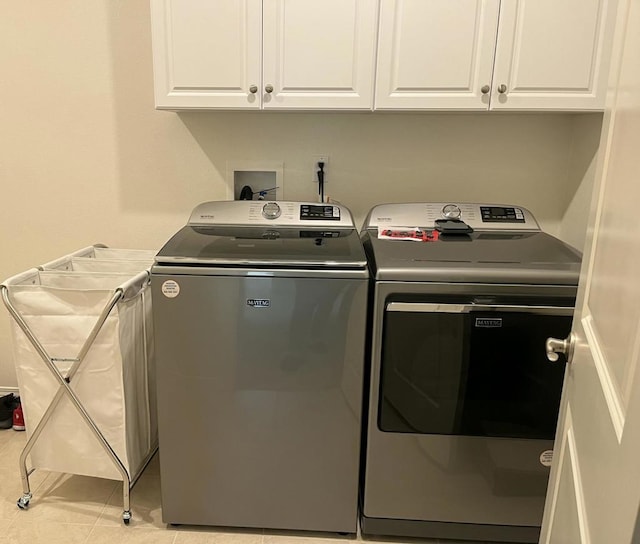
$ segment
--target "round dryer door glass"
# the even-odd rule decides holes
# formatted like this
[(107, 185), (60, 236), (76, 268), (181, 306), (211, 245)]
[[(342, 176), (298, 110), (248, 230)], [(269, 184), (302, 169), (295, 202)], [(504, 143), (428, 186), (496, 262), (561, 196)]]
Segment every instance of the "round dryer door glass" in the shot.
[(273, 202), (269, 202), (263, 206), (262, 215), (267, 219), (274, 219), (278, 218), (281, 214), (281, 208), (277, 203)]

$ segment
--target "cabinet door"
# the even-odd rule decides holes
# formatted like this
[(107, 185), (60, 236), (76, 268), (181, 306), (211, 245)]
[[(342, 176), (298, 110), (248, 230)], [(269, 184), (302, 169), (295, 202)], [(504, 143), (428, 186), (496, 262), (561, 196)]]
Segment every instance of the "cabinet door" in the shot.
[(491, 103), (491, 109), (546, 109), (579, 110), (603, 109), (615, 11), (615, 0), (502, 0), (499, 25)]
[(377, 0), (264, 0), (263, 45), (263, 108), (268, 109), (282, 108), (289, 109), (372, 109), (373, 99), (377, 10)]
[(451, 109), (484, 110), (488, 108), (500, 0), (381, 0), (378, 58), (375, 105), (376, 109)]
[(157, 108), (166, 109), (211, 108), (260, 108), (261, 69), (262, 0), (151, 0), (155, 99)]

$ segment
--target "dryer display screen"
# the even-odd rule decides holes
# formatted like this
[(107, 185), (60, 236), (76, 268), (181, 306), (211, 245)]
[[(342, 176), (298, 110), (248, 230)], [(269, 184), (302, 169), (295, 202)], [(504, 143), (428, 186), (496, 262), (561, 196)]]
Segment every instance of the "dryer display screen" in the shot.
[(524, 213), (518, 208), (514, 208), (481, 206), (480, 208), (483, 222), (498, 222), (521, 223), (525, 222)]

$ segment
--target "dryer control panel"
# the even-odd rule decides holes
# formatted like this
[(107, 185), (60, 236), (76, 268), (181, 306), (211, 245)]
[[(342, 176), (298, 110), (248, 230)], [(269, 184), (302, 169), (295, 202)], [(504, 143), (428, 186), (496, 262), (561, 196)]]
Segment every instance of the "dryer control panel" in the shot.
[(521, 208), (513, 207), (491, 206), (480, 206), (481, 218), (484, 223), (490, 222), (507, 223), (525, 223), (524, 213)]
[(436, 220), (442, 219), (459, 220), (464, 222), (475, 230), (539, 231), (540, 227), (531, 213), (523, 207), (506, 204), (488, 204), (466, 203), (438, 202), (434, 203), (407, 203), (378, 205), (372, 209), (365, 222), (364, 228), (392, 226), (406, 226), (428, 228), (434, 228)]

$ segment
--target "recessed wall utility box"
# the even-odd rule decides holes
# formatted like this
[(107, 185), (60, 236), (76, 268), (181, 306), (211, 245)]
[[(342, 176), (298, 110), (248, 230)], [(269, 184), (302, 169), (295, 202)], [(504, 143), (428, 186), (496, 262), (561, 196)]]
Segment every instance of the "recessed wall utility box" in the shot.
[(262, 199), (267, 200), (284, 200), (283, 162), (273, 161), (239, 161), (227, 163), (227, 183), (229, 200), (258, 200)]

